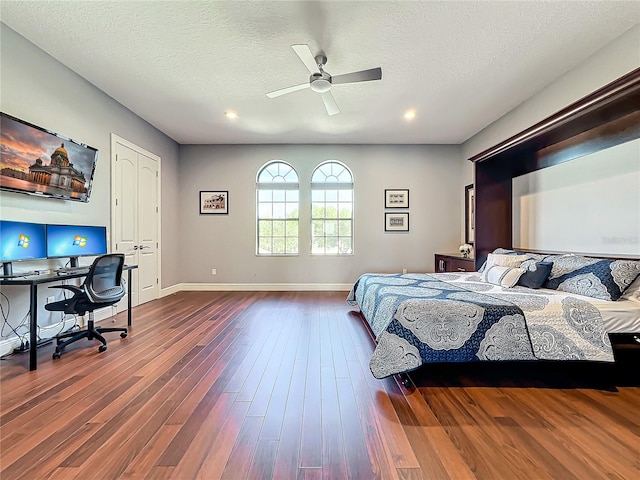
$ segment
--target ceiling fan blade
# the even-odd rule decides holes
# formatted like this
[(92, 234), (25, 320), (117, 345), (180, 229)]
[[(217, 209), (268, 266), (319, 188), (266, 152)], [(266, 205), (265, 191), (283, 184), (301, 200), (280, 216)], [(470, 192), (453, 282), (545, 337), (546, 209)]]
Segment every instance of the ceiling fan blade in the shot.
[(319, 72), (319, 69), (314, 57), (311, 52), (309, 47), (305, 44), (299, 44), (297, 45), (292, 45), (292, 47), (295, 52), (308, 69), (311, 74)]
[(330, 91), (328, 91), (321, 94), (321, 97), (323, 101), (328, 114), (333, 115), (341, 112), (340, 111), (334, 98)]
[(332, 84), (340, 84), (367, 81), (377, 80), (381, 80), (382, 76), (382, 70), (379, 66), (378, 68), (349, 73), (347, 74), (332, 76)]
[(270, 92), (266, 94), (269, 98), (273, 98), (300, 90), (305, 89), (310, 87), (310, 85), (307, 81), (307, 83), (297, 85), (289, 87)]

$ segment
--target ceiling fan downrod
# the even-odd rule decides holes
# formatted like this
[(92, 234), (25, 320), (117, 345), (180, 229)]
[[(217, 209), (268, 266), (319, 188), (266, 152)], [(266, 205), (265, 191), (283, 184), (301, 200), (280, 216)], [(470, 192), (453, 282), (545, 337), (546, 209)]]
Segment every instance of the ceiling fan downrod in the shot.
[(331, 79), (331, 75), (325, 72), (323, 68), (327, 61), (327, 57), (323, 55), (317, 55), (315, 58), (316, 64), (318, 65), (319, 73), (313, 73), (310, 77), (310, 86), (311, 90), (317, 93), (324, 93), (330, 90), (332, 85)]

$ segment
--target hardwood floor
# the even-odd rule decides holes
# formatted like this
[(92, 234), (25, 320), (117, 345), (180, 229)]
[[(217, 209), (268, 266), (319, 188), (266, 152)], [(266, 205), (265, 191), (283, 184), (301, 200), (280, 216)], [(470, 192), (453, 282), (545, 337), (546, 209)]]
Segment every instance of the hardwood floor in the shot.
[[(367, 365), (374, 346), (359, 316), (345, 302), (346, 292), (183, 292), (137, 307), (128, 339), (112, 333), (107, 352), (97, 353), (97, 344), (82, 341), (69, 347), (60, 360), (51, 361), (52, 345), (39, 348), (39, 370), (28, 372), (28, 356), (18, 353), (0, 362), (0, 479), (34, 479), (341, 479), (640, 479), (640, 391), (636, 363), (627, 369), (612, 365), (503, 364), (432, 365), (411, 376), (419, 388), (407, 390), (394, 379), (374, 380)], [(116, 320), (121, 325), (127, 321), (122, 313)]]

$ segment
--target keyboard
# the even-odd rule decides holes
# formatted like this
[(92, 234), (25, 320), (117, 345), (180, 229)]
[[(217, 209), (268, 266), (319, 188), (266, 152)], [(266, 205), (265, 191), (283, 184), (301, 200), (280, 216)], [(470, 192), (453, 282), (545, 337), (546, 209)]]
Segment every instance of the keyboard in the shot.
[(90, 267), (64, 267), (59, 269), (55, 272), (59, 275), (86, 274), (90, 271)]

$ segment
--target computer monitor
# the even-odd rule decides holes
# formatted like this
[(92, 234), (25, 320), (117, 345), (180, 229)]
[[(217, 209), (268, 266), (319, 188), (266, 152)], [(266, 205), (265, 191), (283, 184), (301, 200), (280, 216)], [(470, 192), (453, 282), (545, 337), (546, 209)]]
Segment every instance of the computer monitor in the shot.
[(107, 253), (107, 242), (106, 227), (102, 226), (53, 225), (49, 224), (47, 227), (46, 257), (51, 258), (60, 258), (69, 257), (71, 261), (71, 266), (74, 267), (78, 266), (78, 257), (83, 256), (93, 256), (102, 255)]
[(8, 276), (13, 274), (11, 262), (27, 260), (43, 259), (47, 257), (46, 244), (46, 228), (45, 224), (12, 221), (0, 220), (0, 261), (3, 266), (3, 275)]

